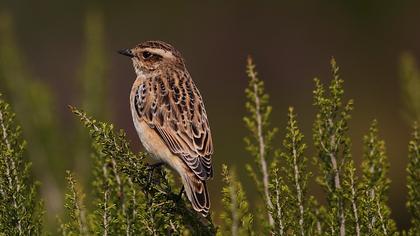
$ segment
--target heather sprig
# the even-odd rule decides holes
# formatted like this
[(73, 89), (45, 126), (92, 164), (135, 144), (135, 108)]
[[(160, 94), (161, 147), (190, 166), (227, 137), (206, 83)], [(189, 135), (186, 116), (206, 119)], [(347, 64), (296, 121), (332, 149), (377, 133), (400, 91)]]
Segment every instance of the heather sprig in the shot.
[(26, 144), (21, 137), (21, 128), (16, 124), (15, 115), (12, 111), (10, 105), (3, 100), (0, 93), (0, 187), (0, 235), (40, 235), (42, 231), (43, 203), (37, 198), (38, 187), (39, 183), (33, 183), (30, 179), (31, 163), (23, 159), (23, 155)]
[(247, 101), (245, 104), (246, 109), (250, 115), (243, 118), (243, 119), (247, 128), (250, 133), (249, 136), (245, 137), (246, 149), (254, 158), (254, 161), (257, 167), (257, 170), (251, 165), (247, 165), (246, 168), (248, 172), (255, 182), (258, 190), (264, 200), (266, 206), (268, 217), (262, 222), (267, 222), (270, 227), (275, 223), (269, 209), (273, 209), (269, 188), (269, 164), (272, 147), (273, 138), (277, 131), (277, 128), (272, 128), (270, 125), (270, 116), (273, 108), (269, 105), (269, 96), (264, 89), (264, 82), (260, 80), (251, 57), (248, 57), (247, 61), (246, 72), (249, 80), (249, 84), (245, 91)]
[[(298, 127), (296, 116), (293, 107), (289, 107), (288, 112), (288, 119), (285, 137), (283, 141), (283, 148), (278, 155), (282, 162), (281, 163), (273, 164), (274, 169), (276, 165), (283, 166), (281, 168), (285, 181), (282, 180), (276, 170), (272, 171), (273, 184), (276, 195), (283, 193), (281, 197), (283, 202), (287, 203), (287, 207), (284, 208), (284, 214), (290, 219), (287, 224), (290, 229), (288, 231), (298, 235), (308, 235), (310, 231), (309, 223), (310, 225), (310, 210), (308, 204), (307, 193), (308, 179), (311, 175), (311, 173), (307, 167), (307, 159), (304, 155), (307, 146), (303, 139), (304, 136)], [(276, 197), (276, 205), (280, 205), (278, 197)], [(288, 186), (277, 186), (281, 183)], [(281, 207), (275, 207), (277, 212)]]
[(362, 173), (363, 173), (359, 188), (362, 192), (361, 215), (363, 226), (362, 230), (363, 234), (375, 234), (390, 235), (395, 233), (395, 223), (390, 218), (390, 210), (387, 204), (387, 194), (389, 187), (390, 181), (387, 176), (389, 167), (389, 163), (386, 155), (385, 142), (379, 138), (378, 131), (378, 125), (376, 119), (372, 123), (368, 134), (364, 136), (364, 158), (362, 164)]
[(414, 123), (413, 128), (412, 138), (409, 143), (408, 165), (406, 170), (408, 174), (407, 179), (408, 196), (407, 205), (409, 211), (411, 215), (411, 224), (410, 235), (418, 235), (420, 232), (420, 133), (419, 128), (417, 123)]
[(66, 223), (62, 223), (60, 227), (60, 231), (62, 235), (69, 235), (67, 236), (76, 235), (89, 235), (87, 219), (86, 212), (86, 208), (84, 202), (85, 195), (82, 191), (81, 186), (77, 182), (72, 174), (68, 170), (66, 179), (68, 184), (67, 192), (65, 198), (65, 206), (68, 219)]
[(233, 169), (229, 170), (227, 166), (223, 164), (222, 169), (222, 173), (223, 181), (225, 185), (222, 190), (223, 197), (222, 200), (224, 210), (221, 214), (221, 219), (223, 222), (223, 227), (219, 230), (218, 235), (231, 235), (235, 236), (242, 235), (254, 235), (253, 217), (249, 209), (249, 204), (245, 195), (245, 193), (241, 184), (237, 179), (236, 173)]
[(343, 189), (343, 183), (345, 180), (345, 168), (351, 159), (350, 147), (351, 143), (348, 134), (348, 122), (350, 118), (350, 114), (353, 109), (353, 101), (351, 100), (344, 102), (343, 97), (344, 92), (343, 87), (343, 81), (339, 75), (339, 68), (336, 63), (335, 59), (331, 59), (331, 66), (333, 77), (327, 91), (319, 79), (315, 79), (314, 101), (314, 105), (318, 110), (313, 127), (313, 139), (317, 152), (315, 160), (318, 165), (321, 174), (317, 179), (327, 194), (328, 217), (327, 222), (328, 227), (327, 231), (331, 234), (346, 235), (346, 204), (345, 189)]

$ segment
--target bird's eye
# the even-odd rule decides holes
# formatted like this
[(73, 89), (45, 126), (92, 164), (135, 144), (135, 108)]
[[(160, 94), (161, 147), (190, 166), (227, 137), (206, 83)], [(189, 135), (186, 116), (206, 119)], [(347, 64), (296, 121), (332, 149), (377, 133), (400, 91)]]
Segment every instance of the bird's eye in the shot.
[(142, 57), (145, 59), (147, 59), (151, 57), (152, 55), (153, 54), (147, 51), (145, 51), (142, 53)]

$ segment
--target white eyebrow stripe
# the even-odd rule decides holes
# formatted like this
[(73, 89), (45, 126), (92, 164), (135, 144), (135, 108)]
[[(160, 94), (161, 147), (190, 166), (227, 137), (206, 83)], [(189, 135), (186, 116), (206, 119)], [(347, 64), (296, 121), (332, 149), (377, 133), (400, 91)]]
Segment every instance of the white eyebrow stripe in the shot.
[(173, 54), (169, 51), (166, 51), (162, 49), (154, 48), (150, 48), (146, 49), (146, 50), (154, 54), (161, 55), (162, 57), (169, 58), (174, 58)]

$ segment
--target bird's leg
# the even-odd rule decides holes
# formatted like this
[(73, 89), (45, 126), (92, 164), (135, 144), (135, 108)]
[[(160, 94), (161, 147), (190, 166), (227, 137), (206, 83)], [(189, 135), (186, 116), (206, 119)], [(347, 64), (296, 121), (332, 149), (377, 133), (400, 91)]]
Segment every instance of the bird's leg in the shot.
[(165, 163), (161, 161), (153, 164), (149, 164), (148, 167), (149, 169), (154, 170), (154, 169), (159, 167), (163, 165)]
[(149, 186), (152, 180), (153, 174), (155, 169), (158, 168), (164, 164), (163, 162), (156, 162), (158, 163), (150, 164), (148, 165), (147, 168), (149, 171), (148, 182), (147, 186)]
[(183, 185), (178, 195), (178, 201), (180, 201), (182, 197), (182, 193), (183, 195), (185, 188), (184, 190), (184, 186)]

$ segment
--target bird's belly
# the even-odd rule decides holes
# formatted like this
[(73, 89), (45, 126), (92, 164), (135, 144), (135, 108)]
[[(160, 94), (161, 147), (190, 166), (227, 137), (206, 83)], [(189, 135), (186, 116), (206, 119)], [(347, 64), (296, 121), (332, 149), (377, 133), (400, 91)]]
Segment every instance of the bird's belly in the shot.
[(138, 122), (134, 122), (135, 126), (137, 132), (141, 142), (145, 149), (155, 158), (159, 160), (165, 161), (166, 157), (170, 155), (170, 151), (162, 141), (160, 137), (156, 134), (156, 132), (147, 125), (146, 122), (142, 121), (136, 121)]
[(173, 154), (167, 146), (162, 139), (156, 132), (156, 131), (149, 127), (147, 123), (138, 117), (135, 106), (134, 102), (134, 98), (135, 92), (138, 88), (138, 84), (136, 82), (133, 86), (132, 91), (130, 98), (130, 103), (132, 116), (134, 125), (141, 142), (144, 147), (152, 156), (152, 157), (158, 161), (161, 161), (167, 164), (173, 169), (179, 173), (181, 173), (184, 171), (185, 165), (181, 158)]
[[(177, 156), (172, 153), (163, 141), (160, 136), (143, 121), (137, 122), (135, 120), (134, 124), (139, 137), (144, 147), (152, 156), (152, 157), (158, 161), (161, 161), (169, 165), (173, 169), (179, 173), (183, 172), (185, 167), (185, 163)], [(137, 119), (137, 117), (133, 117), (133, 119)]]

